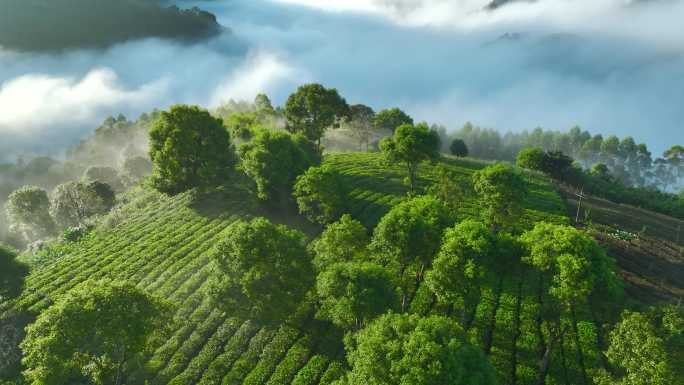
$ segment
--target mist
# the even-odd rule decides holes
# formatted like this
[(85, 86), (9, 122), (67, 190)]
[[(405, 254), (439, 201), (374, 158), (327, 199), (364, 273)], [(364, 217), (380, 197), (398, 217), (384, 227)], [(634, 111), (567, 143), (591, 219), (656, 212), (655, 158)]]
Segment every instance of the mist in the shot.
[(144, 112), (182, 102), (213, 108), (230, 99), (249, 99), (264, 91), (279, 105), (300, 83), (315, 82), (338, 88), (349, 103), (363, 103), (378, 109), (397, 105), (419, 119), (457, 129), (467, 121), (504, 131), (543, 128), (564, 130), (576, 125), (595, 133), (634, 137), (658, 154), (674, 143), (684, 143), (684, 109), (684, 36), (676, 29), (684, 14), (682, 2), (662, 0), (629, 5), (623, 1), (545, 0), (508, 4), (491, 13), (482, 10), (487, 1), (394, 0), (344, 1), (286, 0), (274, 1), (218, 0), (176, 2), (183, 7), (196, 5), (216, 14), (220, 23), (231, 30), (211, 40), (191, 45), (156, 39), (132, 41), (101, 50), (73, 50), (59, 54), (39, 55), (0, 50), (0, 159), (25, 154), (57, 155), (93, 130), (107, 116), (122, 113), (131, 119)]

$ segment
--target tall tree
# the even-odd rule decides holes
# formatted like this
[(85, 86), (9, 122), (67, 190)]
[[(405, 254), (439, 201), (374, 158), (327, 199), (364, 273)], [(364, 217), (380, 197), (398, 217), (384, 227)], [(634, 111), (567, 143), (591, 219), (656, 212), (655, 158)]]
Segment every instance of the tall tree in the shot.
[(346, 200), (345, 189), (339, 175), (333, 168), (325, 166), (318, 167), (311, 167), (302, 174), (297, 177), (293, 192), (299, 208), (299, 212), (307, 217), (310, 221), (322, 224), (333, 222), (338, 219), (344, 213)]
[(167, 111), (161, 112), (158, 119), (150, 131), (150, 157), (154, 165), (153, 183), (156, 188), (165, 193), (174, 194), (182, 192), (195, 187), (205, 187), (218, 184), (228, 177), (235, 163), (234, 151), (229, 135), (223, 126), (222, 121), (211, 116), (209, 112), (196, 106), (174, 105)]
[(468, 156), (469, 152), (468, 153), (468, 148), (464, 141), (461, 139), (455, 138), (457, 139), (453, 139), (449, 147), (450, 153), (455, 156), (460, 157), (464, 157)]
[(314, 263), (316, 270), (320, 272), (333, 264), (342, 262), (359, 261), (363, 257), (370, 240), (366, 229), (359, 221), (355, 220), (348, 214), (344, 214), (339, 221), (330, 224), (326, 227), (318, 238), (312, 242), (310, 246), (314, 254)]
[(344, 98), (340, 96), (335, 88), (326, 88), (319, 84), (306, 84), (298, 88), (296, 92), (290, 95), (286, 103), (284, 111), (287, 122), (287, 128), (290, 132), (297, 133), (301, 133), (313, 142), (317, 144), (318, 149), (321, 151), (321, 140), (327, 128), (332, 127), (336, 127), (342, 119), (348, 116), (348, 106)]
[(230, 225), (223, 238), (216, 246), (212, 257), (214, 272), (211, 294), (217, 304), (230, 314), (245, 319), (251, 319), (263, 324), (271, 325), (281, 322), (291, 316), (303, 300), (305, 295), (313, 283), (313, 268), (311, 258), (306, 246), (307, 242), (305, 235), (281, 225), (275, 225), (264, 218), (256, 218), (248, 222), (241, 220)]
[(380, 145), (382, 151), (390, 162), (403, 162), (407, 170), (407, 182), (410, 194), (415, 194), (417, 173), (419, 164), (425, 161), (434, 161), (440, 158), (439, 150), (440, 144), (438, 133), (430, 130), (426, 124), (419, 124), (415, 126), (406, 124), (398, 127), (392, 137), (385, 138)]
[(27, 335), (21, 346), (24, 353), (25, 376), (33, 385), (46, 384), (81, 383), (85, 379), (99, 385), (116, 385), (123, 384), (131, 366), (148, 346), (150, 339), (167, 325), (170, 319), (170, 305), (158, 298), (141, 291), (132, 284), (119, 282), (97, 282), (83, 285), (69, 292), (55, 304), (40, 314), (35, 322), (27, 328)]
[(479, 349), (467, 343), (463, 331), (457, 323), (445, 317), (433, 316), (422, 318), (416, 315), (399, 315), (390, 313), (379, 318), (348, 340), (348, 359), (352, 370), (348, 373), (347, 384), (377, 384), (398, 385), (402, 384), (421, 385), (496, 385), (498, 381), (493, 367)]
[(414, 123), (413, 119), (407, 114), (399, 108), (392, 108), (390, 109), (386, 109), (381, 111), (376, 114), (373, 120), (373, 123), (376, 128), (380, 130), (385, 130), (393, 132), (399, 127), (405, 125), (413, 125)]
[(391, 273), (386, 269), (376, 264), (368, 262), (347, 262), (331, 265), (317, 276), (316, 283), (316, 291), (319, 304), (318, 317), (330, 320), (333, 324), (348, 330), (357, 330), (364, 326), (373, 319), (389, 310), (397, 309), (399, 302), (398, 292)]
[(28, 267), (22, 263), (16, 260), (17, 252), (4, 244), (0, 243), (0, 302), (18, 295), (23, 287), (24, 278), (28, 272)]
[(380, 221), (374, 231), (370, 247), (373, 256), (378, 263), (391, 269), (397, 275), (402, 291), (402, 311), (406, 309), (409, 300), (410, 288), (416, 289), (422, 280), (424, 271), (431, 263), (438, 250), (443, 231), (453, 223), (453, 217), (448, 208), (436, 198), (431, 196), (422, 196), (402, 202), (391, 209)]
[(54, 234), (56, 229), (55, 223), (49, 212), (50, 204), (47, 194), (44, 190), (34, 186), (24, 186), (10, 194), (6, 204), (6, 208), (11, 231), (19, 235), (25, 241), (30, 242), (47, 237)]
[(52, 198), (50, 207), (50, 211), (56, 222), (63, 228), (85, 224), (86, 220), (91, 217), (98, 214), (103, 214), (109, 211), (114, 205), (114, 193), (109, 186), (100, 182), (85, 183), (79, 182), (67, 182), (56, 187), (52, 194)]
[(259, 129), (252, 140), (240, 146), (238, 151), (241, 162), (241, 168), (256, 184), (258, 197), (263, 200), (275, 199), (280, 200), (291, 197), (292, 190), (297, 177), (310, 167), (320, 164), (320, 155), (314, 148), (314, 144), (300, 134), (293, 135), (286, 132), (263, 129)]
[(499, 163), (480, 170), (473, 174), (473, 184), (483, 206), (482, 215), (486, 222), (496, 231), (503, 229), (514, 227), (518, 219), (522, 213), (522, 208), (521, 204), (526, 192), (526, 185), (522, 176), (511, 166), (503, 163)]
[(349, 109), (349, 114), (348, 125), (354, 138), (358, 140), (360, 150), (365, 143), (366, 151), (368, 151), (370, 141), (375, 131), (375, 128), (373, 124), (375, 113), (372, 108), (362, 104), (351, 105)]

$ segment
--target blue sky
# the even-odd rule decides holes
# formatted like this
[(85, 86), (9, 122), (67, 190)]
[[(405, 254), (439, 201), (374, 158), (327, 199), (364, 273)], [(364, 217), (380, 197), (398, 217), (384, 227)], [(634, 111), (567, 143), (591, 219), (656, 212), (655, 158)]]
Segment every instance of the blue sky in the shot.
[[(164, 108), (173, 103), (191, 103), (211, 107), (229, 99), (250, 99), (259, 92), (266, 92), (279, 104), (302, 82), (318, 82), (338, 88), (350, 103), (366, 103), (377, 109), (398, 105), (418, 119), (455, 128), (467, 121), (504, 131), (536, 128), (565, 129), (577, 125), (596, 133), (630, 135), (659, 153), (673, 143), (684, 143), (684, 37), (680, 24), (684, 14), (682, 1), (659, 0), (629, 5), (625, 0), (542, 0), (512, 4), (493, 12), (481, 11), (487, 0), (278, 0), (240, 0), (180, 1), (181, 6), (197, 5), (214, 12), (230, 31), (210, 41), (189, 46), (153, 39), (124, 43), (105, 50), (78, 50), (57, 55), (18, 54), (0, 49), (0, 154), (47, 152), (55, 154), (97, 126), (107, 115), (122, 112), (131, 117), (155, 107)], [(509, 33), (519, 38), (499, 38)]]

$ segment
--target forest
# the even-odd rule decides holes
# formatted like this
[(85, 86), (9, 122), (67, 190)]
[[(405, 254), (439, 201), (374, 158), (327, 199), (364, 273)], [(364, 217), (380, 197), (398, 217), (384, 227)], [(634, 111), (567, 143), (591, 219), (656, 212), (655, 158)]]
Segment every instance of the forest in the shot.
[[(619, 223), (594, 223), (588, 214), (581, 221), (561, 192), (570, 190), (684, 220), (684, 194), (674, 193), (684, 178), (684, 147), (674, 146), (655, 159), (645, 146), (629, 138), (605, 137), (574, 128), (566, 132), (541, 130), (505, 135), (468, 124), (452, 133), (438, 125), (417, 121), (397, 107), (376, 111), (363, 104), (351, 104), (336, 90), (316, 83), (301, 85), (278, 107), (263, 93), (252, 102), (232, 101), (212, 110), (182, 104), (146, 113), (133, 122), (122, 116), (108, 118), (60, 160), (42, 156), (0, 166), (5, 227), (0, 252), (0, 384), (219, 384), (556, 385), (684, 385), (684, 311), (680, 297), (663, 293), (654, 301), (634, 294), (644, 290), (619, 255), (606, 247), (605, 236), (627, 248), (652, 238), (622, 230)], [(683, 271), (681, 242), (669, 242), (669, 270)], [(672, 283), (682, 290), (681, 276)]]
[[(0, 17), (0, 47), (18, 51), (52, 52), (80, 48), (103, 48), (130, 40), (153, 37), (170, 39), (189, 40), (203, 39), (218, 34), (222, 27), (218, 24), (214, 15), (198, 8), (180, 9), (175, 6), (168, 7), (155, 0), (49, 0), (4, 0)], [(31, 25), (31, 33), (26, 33), (27, 25)], [(80, 20), (76, 24), (71, 20)]]

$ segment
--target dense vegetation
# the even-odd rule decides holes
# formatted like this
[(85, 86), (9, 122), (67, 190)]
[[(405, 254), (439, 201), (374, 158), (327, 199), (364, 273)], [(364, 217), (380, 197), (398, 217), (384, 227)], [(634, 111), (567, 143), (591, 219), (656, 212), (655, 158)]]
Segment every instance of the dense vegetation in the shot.
[[(0, 47), (22, 51), (53, 51), (74, 48), (101, 48), (129, 40), (152, 37), (188, 40), (205, 38), (220, 32), (220, 27), (214, 15), (196, 8), (183, 10), (176, 7), (166, 7), (156, 0), (53, 0), (49, 1), (35, 0), (5, 0), (0, 15)], [(26, 28), (30, 25), (31, 33), (27, 35)]]
[[(17, 232), (39, 240), (69, 228), (38, 251), (30, 250), (19, 258), (32, 266), (29, 274), (12, 249), (0, 247), (0, 263), (15, 269), (21, 279), (0, 278), (13, 288), (0, 292), (1, 380), (16, 384), (373, 384), (538, 384), (680, 384), (684, 315), (679, 304), (640, 303), (624, 296), (624, 285), (615, 262), (589, 232), (571, 226), (566, 207), (556, 190), (575, 169), (563, 153), (533, 149), (520, 153), (519, 165), (542, 172), (528, 172), (506, 163), (492, 163), (442, 155), (439, 132), (422, 123), (414, 124), (397, 108), (375, 113), (358, 105), (348, 107), (336, 90), (309, 84), (294, 92), (284, 110), (274, 108), (263, 94), (244, 110), (230, 105), (212, 114), (198, 107), (174, 106), (149, 121), (151, 169), (140, 157), (128, 158), (119, 169), (87, 168), (81, 181), (64, 182), (51, 194), (38, 187), (23, 187), (10, 194), (8, 213)], [(363, 125), (390, 133), (379, 143), (379, 152), (323, 153), (325, 132), (332, 127)], [(129, 176), (139, 182), (118, 193), (111, 187)], [(398, 127), (381, 127), (395, 118)], [(121, 128), (137, 127), (121, 119)], [(368, 144), (368, 138), (355, 137), (359, 144)], [(110, 124), (105, 132), (118, 133)]]

